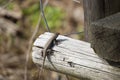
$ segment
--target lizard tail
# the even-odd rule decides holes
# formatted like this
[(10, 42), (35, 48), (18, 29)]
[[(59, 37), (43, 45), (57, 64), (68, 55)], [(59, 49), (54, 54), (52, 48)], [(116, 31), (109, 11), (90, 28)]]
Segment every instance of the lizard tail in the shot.
[(45, 56), (43, 60), (43, 63), (41, 67), (39, 72), (39, 76), (38, 80), (41, 80), (41, 76), (43, 72), (44, 74), (44, 67), (46, 56)]

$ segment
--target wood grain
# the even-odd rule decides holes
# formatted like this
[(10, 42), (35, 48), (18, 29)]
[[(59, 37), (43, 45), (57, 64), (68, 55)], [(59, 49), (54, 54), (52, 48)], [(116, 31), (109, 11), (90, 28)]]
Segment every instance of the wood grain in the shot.
[(103, 58), (113, 61), (118, 62), (120, 62), (120, 44), (119, 46), (120, 42), (120, 11), (119, 13), (112, 15), (103, 19), (101, 19), (97, 21), (93, 22), (90, 29), (92, 34), (91, 39), (92, 46), (97, 54)]
[[(45, 63), (45, 68), (47, 69), (54, 70), (54, 71), (70, 75), (83, 80), (119, 80), (120, 78), (120, 69), (117, 67), (109, 65), (109, 63), (102, 59), (97, 56), (94, 52), (92, 48), (90, 48), (90, 44), (86, 42), (78, 40), (77, 40), (67, 37), (60, 35), (59, 35), (57, 39), (59, 43), (60, 44), (56, 45), (52, 48), (53, 52), (49, 55), (48, 55), (46, 60)], [(41, 66), (43, 61), (43, 57), (41, 56), (41, 52), (43, 48), (44, 48), (46, 43), (49, 39), (51, 37), (52, 33), (46, 33), (41, 35), (35, 40), (33, 48), (32, 56), (33, 62), (40, 66)]]
[(84, 16), (85, 20), (84, 18), (85, 22), (84, 20), (85, 24), (85, 33), (86, 41), (90, 42), (91, 36), (90, 38), (91, 34), (90, 27), (91, 27), (91, 23), (94, 21), (98, 20), (102, 18), (106, 18), (104, 17), (109, 16), (118, 12), (120, 12), (120, 0), (83, 0), (84, 12)]

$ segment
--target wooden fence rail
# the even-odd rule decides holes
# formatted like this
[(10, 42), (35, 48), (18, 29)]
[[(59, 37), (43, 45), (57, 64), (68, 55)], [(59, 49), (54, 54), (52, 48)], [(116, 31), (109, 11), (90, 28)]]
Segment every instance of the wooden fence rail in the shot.
[[(59, 43), (52, 48), (52, 50), (53, 50), (51, 54), (47, 56), (45, 63), (45, 68), (47, 69), (54, 70), (54, 71), (69, 75), (73, 76), (77, 78), (79, 78), (83, 80), (120, 80), (120, 68), (114, 66), (108, 65), (110, 64), (106, 61), (102, 59), (94, 53), (93, 49), (91, 48), (89, 43), (82, 41), (73, 39), (65, 36), (59, 35), (57, 39)], [(34, 43), (32, 55), (33, 62), (38, 65), (41, 66), (43, 61), (43, 58), (41, 54), (42, 50), (45, 46), (45, 45), (50, 38), (53, 33), (50, 33), (46, 32), (38, 37)]]

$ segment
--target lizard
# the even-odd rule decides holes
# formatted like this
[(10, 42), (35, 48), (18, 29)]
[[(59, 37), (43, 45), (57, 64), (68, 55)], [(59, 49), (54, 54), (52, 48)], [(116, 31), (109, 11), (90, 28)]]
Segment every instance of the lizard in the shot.
[(45, 46), (42, 51), (43, 60), (42, 69), (41, 70), (44, 68), (45, 60), (48, 52), (47, 52), (50, 48), (51, 50), (51, 48), (54, 43), (55, 41), (56, 43), (56, 38), (58, 37), (59, 33), (54, 33), (52, 37), (50, 39), (45, 45)]

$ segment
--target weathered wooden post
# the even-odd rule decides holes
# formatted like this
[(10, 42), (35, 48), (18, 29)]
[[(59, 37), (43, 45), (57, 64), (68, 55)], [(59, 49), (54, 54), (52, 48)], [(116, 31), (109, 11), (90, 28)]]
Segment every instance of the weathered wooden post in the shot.
[(101, 57), (106, 59), (109, 60), (117, 62), (120, 62), (120, 11), (119, 13), (112, 15), (103, 19), (101, 19), (92, 23), (91, 26), (90, 30), (92, 34), (91, 37), (91, 44), (96, 53)]
[(103, 5), (104, 1), (105, 0), (83, 0), (84, 14), (84, 25), (85, 27), (84, 28), (86, 41), (90, 42), (90, 31), (91, 33), (90, 28), (91, 27), (90, 24), (94, 21), (104, 17), (105, 16), (104, 13), (104, 3)]
[[(120, 11), (120, 0), (83, 0), (84, 4), (85, 16), (85, 27), (86, 41), (87, 39), (90, 43), (91, 41), (92, 47), (99, 56), (108, 60), (118, 62), (120, 61), (120, 45), (119, 47), (120, 42), (119, 37), (120, 33), (119, 30), (120, 32), (119, 26), (120, 28), (120, 13), (119, 13), (115, 15), (112, 15)], [(110, 17), (106, 18), (104, 17), (111, 15)], [(103, 19), (104, 18), (106, 19)]]
[[(120, 69), (117, 67), (109, 65), (109, 63), (97, 56), (94, 52), (92, 48), (91, 48), (89, 43), (83, 41), (77, 40), (60, 35), (59, 35), (57, 39), (58, 42), (61, 42), (57, 44), (59, 45), (54, 45), (52, 48), (52, 52), (48, 55), (47, 56), (44, 67), (47, 69), (62, 73), (73, 76), (80, 79), (85, 80), (119, 80), (120, 78)], [(40, 66), (43, 65), (43, 60), (42, 51), (44, 48), (46, 44), (49, 40), (53, 34), (54, 33), (44, 33), (38, 37), (34, 43), (33, 51), (32, 56), (33, 62)]]

